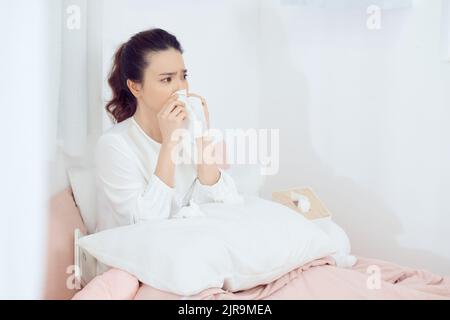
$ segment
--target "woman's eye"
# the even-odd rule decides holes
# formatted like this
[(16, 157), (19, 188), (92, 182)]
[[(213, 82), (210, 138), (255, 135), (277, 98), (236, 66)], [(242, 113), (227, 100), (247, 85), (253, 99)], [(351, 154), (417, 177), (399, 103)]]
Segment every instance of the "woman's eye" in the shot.
[(164, 82), (170, 83), (171, 82), (171, 78), (169, 77), (170, 78), (166, 78), (161, 81)]
[(184, 79), (187, 79), (188, 75), (186, 73), (184, 76)]

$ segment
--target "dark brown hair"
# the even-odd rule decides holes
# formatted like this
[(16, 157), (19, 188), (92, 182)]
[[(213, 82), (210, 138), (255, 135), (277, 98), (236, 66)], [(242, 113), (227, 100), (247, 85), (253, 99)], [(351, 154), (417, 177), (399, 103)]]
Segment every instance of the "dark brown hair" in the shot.
[(113, 64), (108, 78), (108, 82), (112, 90), (112, 98), (106, 105), (107, 112), (112, 115), (116, 123), (118, 123), (134, 115), (137, 107), (137, 100), (127, 86), (127, 80), (129, 79), (135, 82), (142, 83), (144, 71), (148, 64), (147, 57), (148, 53), (162, 51), (172, 48), (177, 50), (183, 54), (183, 50), (176, 37), (164, 30), (157, 28), (149, 30), (137, 33), (119, 47), (115, 54)]

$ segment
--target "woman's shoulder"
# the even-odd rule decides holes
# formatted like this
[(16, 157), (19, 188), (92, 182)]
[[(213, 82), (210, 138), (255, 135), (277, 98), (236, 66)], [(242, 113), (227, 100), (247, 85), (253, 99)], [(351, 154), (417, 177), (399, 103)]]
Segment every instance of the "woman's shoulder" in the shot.
[(96, 148), (97, 150), (112, 147), (116, 149), (122, 149), (127, 148), (127, 144), (125, 143), (127, 134), (128, 134), (129, 128), (131, 124), (129, 118), (119, 123), (115, 124), (104, 132), (97, 141)]
[(132, 124), (132, 119), (131, 117), (126, 119), (121, 122), (113, 124), (113, 125), (106, 130), (104, 131), (102, 135), (118, 135), (125, 134), (128, 130)]
[(158, 156), (158, 145), (155, 143), (150, 143), (146, 136), (141, 131), (134, 121), (132, 117), (116, 124), (104, 132), (100, 137), (97, 142), (95, 150), (96, 156), (102, 158), (104, 162), (119, 158), (126, 160), (134, 159), (135, 160), (148, 162), (152, 159), (156, 160)]

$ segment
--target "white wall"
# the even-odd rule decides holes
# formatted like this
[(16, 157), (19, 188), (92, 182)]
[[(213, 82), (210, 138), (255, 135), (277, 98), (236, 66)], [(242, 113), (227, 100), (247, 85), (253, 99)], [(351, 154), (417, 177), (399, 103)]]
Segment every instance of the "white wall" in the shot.
[(436, 272), (450, 274), (450, 204), (447, 199), (450, 188), (450, 129), (447, 124), (450, 117), (450, 64), (440, 60), (439, 49), (441, 1), (414, 1), (411, 8), (382, 11), (381, 29), (376, 31), (367, 29), (365, 7), (318, 8), (314, 6), (282, 5), (273, 1), (263, 1), (261, 9), (261, 40), (262, 68), (265, 72), (262, 90), (261, 127), (279, 127), (281, 131), (280, 174), (267, 179), (263, 194), (268, 197), (273, 190), (302, 185), (312, 186), (332, 212), (336, 221), (348, 232), (356, 254), (386, 259), (413, 266), (428, 268)]

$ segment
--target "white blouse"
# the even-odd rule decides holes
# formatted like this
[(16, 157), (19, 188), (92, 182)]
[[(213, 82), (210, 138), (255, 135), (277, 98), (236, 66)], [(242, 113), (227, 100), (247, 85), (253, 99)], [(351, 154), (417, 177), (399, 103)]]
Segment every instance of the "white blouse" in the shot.
[(96, 232), (115, 227), (132, 224), (153, 219), (179, 218), (202, 214), (197, 204), (212, 202), (241, 203), (244, 199), (239, 195), (232, 177), (226, 172), (219, 168), (220, 177), (217, 183), (211, 186), (201, 184), (197, 176), (197, 167), (196, 163), (186, 164), (182, 163), (175, 166), (174, 179), (174, 188), (170, 187), (161, 180), (154, 174), (158, 159), (161, 145), (146, 134), (133, 117), (131, 117), (115, 125), (101, 136), (97, 144), (95, 154), (97, 198), (97, 219)]

